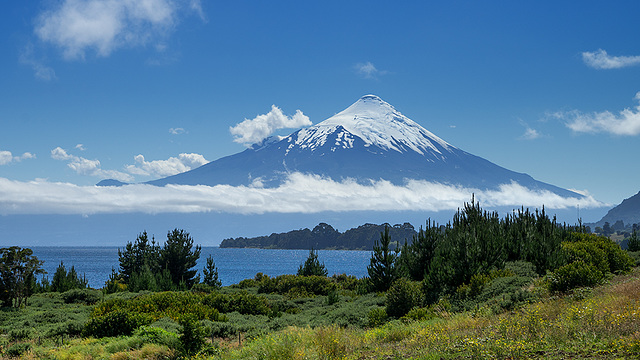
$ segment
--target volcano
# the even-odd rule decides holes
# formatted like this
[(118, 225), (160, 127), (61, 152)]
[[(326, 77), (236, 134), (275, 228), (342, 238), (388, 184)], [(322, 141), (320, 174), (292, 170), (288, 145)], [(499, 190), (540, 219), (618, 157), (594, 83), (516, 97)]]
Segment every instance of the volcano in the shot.
[(153, 185), (162, 186), (169, 184), (190, 185), (219, 185), (277, 187), (293, 173), (313, 174), (338, 181), (350, 179), (364, 184), (379, 180), (385, 180), (401, 186), (411, 179), (479, 189), (497, 189), (500, 185), (515, 183), (532, 190), (546, 190), (564, 197), (583, 198), (580, 194), (535, 180), (529, 175), (512, 171), (453, 146), (402, 114), (391, 105), (375, 95), (366, 95), (343, 111), (315, 125), (297, 131), (286, 137), (270, 137), (242, 152), (222, 158), (186, 172), (148, 182)]

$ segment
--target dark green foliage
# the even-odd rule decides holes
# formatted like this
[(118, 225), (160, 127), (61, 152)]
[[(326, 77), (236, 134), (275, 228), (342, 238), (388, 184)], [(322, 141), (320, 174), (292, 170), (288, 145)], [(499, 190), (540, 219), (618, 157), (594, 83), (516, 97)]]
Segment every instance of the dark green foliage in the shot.
[(179, 323), (182, 327), (182, 331), (179, 339), (181, 344), (182, 352), (186, 355), (194, 355), (205, 345), (205, 329), (200, 325), (195, 317), (189, 315), (185, 315), (179, 319)]
[(590, 263), (586, 263), (582, 260), (578, 260), (563, 266), (550, 273), (547, 277), (549, 284), (549, 290), (554, 291), (567, 291), (567, 290), (579, 287), (590, 287), (596, 285), (604, 279), (604, 274), (596, 268), (597, 267)]
[(640, 238), (638, 234), (637, 230), (634, 230), (627, 243), (627, 250), (631, 252), (633, 252), (640, 251)]
[(203, 303), (207, 306), (212, 307), (222, 313), (237, 312), (241, 314), (254, 315), (266, 315), (271, 313), (271, 310), (265, 297), (249, 293), (245, 291), (241, 291), (228, 294), (224, 294), (216, 292), (210, 294), (203, 298)]
[(387, 315), (392, 317), (399, 318), (406, 314), (415, 307), (418, 307), (422, 305), (423, 301), (422, 293), (419, 282), (410, 281), (404, 278), (401, 278), (393, 282), (386, 295), (385, 310)]
[(128, 290), (133, 291), (149, 290), (154, 291), (184, 290), (189, 289), (198, 281), (197, 272), (194, 268), (201, 252), (200, 245), (193, 247), (193, 238), (183, 230), (175, 229), (167, 233), (167, 240), (162, 248), (153, 240), (149, 243), (147, 232), (140, 233), (134, 243), (128, 242), (124, 249), (118, 250), (120, 267), (120, 274), (112, 279), (108, 291), (119, 290), (118, 281), (121, 281), (128, 286)]
[(390, 248), (390, 244), (389, 227), (385, 227), (384, 231), (374, 246), (372, 256), (370, 260), (370, 264), (367, 269), (369, 275), (370, 283), (372, 290), (378, 292), (383, 292), (387, 290), (398, 276), (396, 269), (396, 259), (398, 256), (398, 252), (392, 251)]
[(29, 343), (17, 343), (12, 345), (7, 348), (6, 352), (9, 357), (18, 357), (25, 353), (26, 352), (31, 349), (31, 344)]
[(409, 244), (405, 243), (402, 249), (398, 262), (399, 270), (402, 275), (407, 277), (412, 280), (421, 281), (425, 278), (425, 273), (428, 269), (435, 254), (435, 251), (438, 245), (442, 240), (444, 233), (437, 224), (429, 219), (424, 229), (421, 227), (417, 235), (413, 237), (413, 241)]
[(410, 310), (407, 314), (402, 317), (402, 320), (423, 321), (432, 319), (436, 317), (436, 315), (432, 309), (427, 307), (417, 307)]
[(219, 278), (218, 271), (211, 255), (209, 255), (206, 260), (206, 264), (203, 270), (203, 284), (207, 285), (213, 288), (220, 288), (222, 284)]
[(0, 248), (0, 307), (11, 306), (19, 307), (23, 304), (26, 304), (27, 298), (33, 294), (36, 290), (36, 283), (35, 278), (36, 274), (44, 274), (42, 267), (43, 261), (38, 260), (34, 255), (31, 249), (14, 246), (6, 248)]
[(318, 259), (318, 253), (312, 248), (309, 253), (308, 257), (304, 263), (300, 265), (298, 270), (297, 275), (302, 276), (327, 276), (328, 272), (323, 262), (322, 265)]
[(150, 243), (147, 234), (145, 230), (143, 233), (139, 234), (133, 243), (128, 242), (123, 250), (118, 249), (118, 251), (121, 278), (125, 283), (129, 283), (130, 277), (135, 273), (141, 273), (147, 266), (153, 273), (158, 272), (161, 268), (159, 260), (160, 254), (160, 248), (153, 237)]
[(96, 303), (101, 300), (102, 296), (102, 292), (98, 290), (86, 289), (71, 289), (61, 294), (61, 297), (66, 304), (73, 303), (79, 303), (88, 305), (92, 305)]
[(321, 276), (305, 276), (283, 275), (271, 278), (266, 275), (260, 278), (258, 292), (261, 293), (268, 293), (287, 294), (290, 298), (301, 297), (307, 297), (315, 295), (326, 295), (332, 290), (336, 288), (335, 283), (329, 278)]
[(150, 324), (153, 320), (151, 316), (147, 314), (138, 313), (125, 310), (117, 310), (98, 317), (92, 317), (87, 323), (84, 328), (83, 334), (86, 336), (101, 337), (109, 337), (125, 335), (131, 335), (135, 329), (141, 326)]
[(174, 284), (186, 283), (187, 288), (191, 288), (199, 280), (196, 278), (197, 270), (192, 269), (195, 267), (201, 252), (201, 247), (198, 245), (193, 248), (193, 239), (190, 234), (182, 230), (175, 229), (167, 234), (167, 240), (162, 249), (160, 256), (160, 260), (163, 267), (169, 270)]
[(51, 284), (51, 288), (50, 291), (62, 293), (72, 289), (83, 289), (87, 287), (87, 281), (85, 277), (80, 278), (73, 265), (68, 272), (65, 266), (62, 261), (55, 271)]

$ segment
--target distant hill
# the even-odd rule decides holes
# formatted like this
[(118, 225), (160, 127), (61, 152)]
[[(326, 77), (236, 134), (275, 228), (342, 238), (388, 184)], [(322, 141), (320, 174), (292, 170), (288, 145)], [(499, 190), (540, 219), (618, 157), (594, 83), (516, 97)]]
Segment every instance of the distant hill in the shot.
[(241, 237), (225, 239), (220, 243), (220, 248), (261, 248), (284, 249), (336, 249), (359, 250), (372, 250), (374, 244), (380, 237), (386, 226), (391, 227), (389, 232), (392, 242), (396, 241), (402, 244), (406, 241), (410, 242), (417, 233), (411, 223), (398, 224), (391, 226), (387, 224), (365, 224), (341, 233), (328, 224), (321, 223), (312, 230), (307, 229), (295, 230), (284, 233), (274, 233), (268, 236), (262, 236), (250, 238)]
[(638, 193), (622, 201), (622, 203), (612, 209), (599, 221), (593, 225), (602, 227), (607, 222), (612, 225), (619, 221), (623, 221), (626, 228), (634, 224), (640, 223), (640, 191)]

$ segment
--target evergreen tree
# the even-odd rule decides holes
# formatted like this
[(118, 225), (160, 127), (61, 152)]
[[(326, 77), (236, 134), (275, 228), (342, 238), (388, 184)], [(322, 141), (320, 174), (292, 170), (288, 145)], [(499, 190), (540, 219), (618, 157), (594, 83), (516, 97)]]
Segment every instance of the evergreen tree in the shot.
[(627, 246), (628, 251), (634, 252), (639, 251), (640, 251), (640, 238), (639, 238), (637, 230), (634, 229), (632, 234), (628, 241)]
[(396, 265), (396, 260), (398, 256), (398, 251), (392, 251), (389, 246), (390, 244), (389, 228), (387, 225), (381, 236), (380, 240), (375, 243), (372, 256), (370, 260), (370, 264), (367, 268), (372, 289), (377, 292), (382, 292), (387, 291), (393, 282), (397, 278)]
[(182, 230), (175, 229), (167, 234), (167, 240), (162, 249), (160, 255), (160, 264), (165, 268), (169, 270), (173, 284), (178, 285), (182, 282), (189, 288), (199, 281), (196, 276), (198, 271), (194, 269), (200, 256), (201, 248), (199, 245), (193, 247), (193, 239), (190, 234)]
[(313, 276), (311, 275), (319, 276), (323, 276), (325, 277), (329, 274), (323, 262), (322, 265), (318, 259), (318, 253), (312, 248), (309, 253), (308, 257), (304, 263), (300, 265), (298, 270), (297, 275), (302, 276)]
[(65, 266), (62, 261), (57, 268), (52, 280), (51, 285), (51, 291), (56, 292), (64, 292), (73, 289), (80, 288), (78, 289), (86, 288), (88, 283), (86, 277), (80, 278), (73, 265), (68, 272)]
[(398, 270), (402, 275), (407, 277), (412, 280), (419, 281), (423, 280), (433, 258), (437, 247), (443, 236), (443, 233), (435, 222), (432, 223), (430, 218), (427, 222), (425, 229), (420, 228), (417, 236), (414, 236), (411, 244), (404, 243), (398, 259)]
[(218, 271), (211, 255), (209, 255), (206, 260), (206, 264), (203, 270), (203, 283), (209, 286), (216, 288), (221, 288), (221, 282), (218, 277)]
[(118, 249), (118, 253), (120, 266), (120, 273), (122, 278), (125, 283), (128, 283), (131, 276), (135, 273), (142, 273), (145, 269), (145, 267), (149, 268), (153, 273), (158, 273), (162, 268), (159, 263), (160, 249), (159, 245), (156, 244), (154, 238), (149, 242), (147, 234), (145, 230), (143, 233), (139, 234), (134, 242), (128, 242), (123, 250)]

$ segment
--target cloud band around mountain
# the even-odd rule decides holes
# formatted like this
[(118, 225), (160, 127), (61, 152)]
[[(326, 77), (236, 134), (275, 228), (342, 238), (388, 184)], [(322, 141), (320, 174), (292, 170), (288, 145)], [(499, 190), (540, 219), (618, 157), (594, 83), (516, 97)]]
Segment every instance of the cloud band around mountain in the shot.
[(570, 198), (565, 198), (547, 191), (534, 191), (514, 183), (505, 184), (494, 190), (480, 190), (416, 180), (410, 180), (401, 186), (382, 180), (363, 185), (352, 180), (336, 181), (318, 176), (293, 173), (281, 186), (274, 188), (223, 185), (207, 186), (168, 185), (164, 187), (140, 184), (115, 187), (81, 186), (68, 183), (58, 183), (41, 180), (28, 182), (23, 182), (0, 178), (0, 214), (79, 214), (83, 215), (106, 213), (180, 213), (221, 212), (241, 214), (284, 213), (316, 213), (328, 211), (342, 212), (355, 211), (440, 211), (457, 209), (473, 195), (486, 207), (509, 206), (544, 207), (554, 209), (563, 209), (578, 206), (583, 209), (600, 207), (604, 205), (590, 196)]

